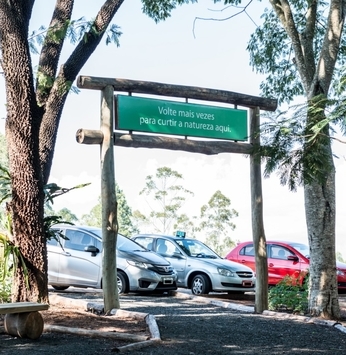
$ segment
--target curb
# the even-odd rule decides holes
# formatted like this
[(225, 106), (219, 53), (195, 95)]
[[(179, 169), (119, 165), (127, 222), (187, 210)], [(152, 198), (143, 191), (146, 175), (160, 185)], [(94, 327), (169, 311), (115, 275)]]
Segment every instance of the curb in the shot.
[(208, 298), (204, 298), (200, 296), (197, 296), (180, 293), (176, 293), (174, 297), (181, 298), (189, 299), (202, 303), (206, 303), (215, 305), (220, 307), (237, 310), (239, 311), (251, 313), (254, 312), (254, 307), (249, 306), (245, 306), (234, 303), (222, 301), (214, 299)]
[[(129, 311), (118, 309), (112, 309), (110, 313), (116, 317), (125, 317), (142, 320), (145, 320), (150, 333), (150, 338), (145, 340), (137, 339), (138, 341), (116, 348), (118, 352), (124, 352), (149, 346), (161, 340), (159, 329), (154, 315), (146, 313)], [(85, 311), (90, 311), (94, 313), (103, 313), (103, 303), (99, 302), (90, 302), (85, 300), (68, 298), (50, 294), (49, 297), (50, 304), (66, 306), (73, 306), (73, 308)], [(75, 328), (61, 327), (45, 325), (44, 331), (52, 331), (76, 334), (87, 335), (83, 329)], [(114, 337), (114, 333), (105, 332), (104, 336)], [(122, 339), (129, 340), (129, 333)], [(89, 335), (93, 336), (93, 332), (88, 331)], [(121, 339), (121, 336), (117, 337)]]

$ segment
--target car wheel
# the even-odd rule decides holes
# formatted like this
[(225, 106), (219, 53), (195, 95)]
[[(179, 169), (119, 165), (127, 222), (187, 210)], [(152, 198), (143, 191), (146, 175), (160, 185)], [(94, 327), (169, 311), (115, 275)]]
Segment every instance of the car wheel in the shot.
[(198, 275), (197, 275), (193, 278), (192, 283), (191, 290), (194, 295), (198, 295), (207, 294), (210, 292), (210, 282), (207, 276), (203, 275), (204, 274), (200, 274)]
[(61, 291), (65, 290), (69, 288), (69, 286), (60, 286), (52, 285), (52, 287), (56, 290)]
[(126, 274), (122, 271), (117, 271), (117, 279), (118, 293), (120, 294), (124, 293), (128, 293), (128, 284)]

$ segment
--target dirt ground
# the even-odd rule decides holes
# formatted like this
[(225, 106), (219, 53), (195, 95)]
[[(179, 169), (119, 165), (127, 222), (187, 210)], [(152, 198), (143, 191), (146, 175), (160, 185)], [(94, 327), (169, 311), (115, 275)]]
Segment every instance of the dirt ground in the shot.
[[(101, 315), (77, 309), (71, 306), (65, 305), (59, 305), (51, 304), (49, 310), (43, 311), (41, 313), (43, 317), (45, 325), (54, 325), (72, 328), (79, 328), (89, 330), (95, 330), (113, 332), (119, 332), (133, 334), (146, 335), (151, 336), (145, 319), (135, 319), (127, 317), (118, 317)], [(215, 294), (204, 296), (206, 298), (210, 298), (247, 306), (253, 307), (255, 302), (255, 297), (253, 294), (237, 295)], [(346, 326), (346, 295), (340, 298), (341, 318), (340, 323)], [(0, 325), (2, 325), (4, 316), (0, 314)], [(84, 294), (87, 298), (89, 294)]]
[(41, 313), (43, 317), (45, 325), (54, 325), (73, 328), (79, 328), (89, 330), (95, 330), (109, 332), (117, 332), (133, 334), (146, 335), (150, 336), (150, 334), (145, 320), (121, 317), (109, 316), (94, 314), (90, 312), (74, 309), (71, 307), (52, 305), (49, 310), (43, 311)]

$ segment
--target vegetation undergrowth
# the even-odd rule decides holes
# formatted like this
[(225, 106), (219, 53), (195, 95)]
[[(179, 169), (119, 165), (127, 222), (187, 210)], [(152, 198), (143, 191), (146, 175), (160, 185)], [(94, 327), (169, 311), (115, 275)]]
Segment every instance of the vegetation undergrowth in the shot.
[(5, 250), (4, 246), (0, 243), (0, 303), (7, 303), (11, 301), (11, 275), (9, 274), (8, 265), (5, 261), (5, 257), (4, 256)]
[[(11, 277), (7, 276), (0, 284), (0, 303), (7, 303), (11, 302), (11, 286), (12, 280), (11, 282)], [(1, 263), (0, 266), (0, 274), (2, 275), (5, 271), (3, 265), (3, 263)]]
[(297, 278), (289, 276), (287, 276), (279, 282), (276, 286), (272, 287), (269, 291), (268, 297), (269, 303), (269, 310), (278, 311), (290, 312), (298, 314), (306, 314), (308, 311), (308, 279), (306, 276), (302, 285), (297, 282)]

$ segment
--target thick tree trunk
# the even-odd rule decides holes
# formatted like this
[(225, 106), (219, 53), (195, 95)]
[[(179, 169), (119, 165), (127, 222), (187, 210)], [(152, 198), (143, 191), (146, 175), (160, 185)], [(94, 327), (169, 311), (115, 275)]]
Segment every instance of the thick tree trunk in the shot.
[(4, 70), (6, 82), (7, 115), (6, 124), (6, 135), (9, 157), (9, 167), (12, 185), (12, 200), (9, 207), (13, 223), (13, 243), (18, 247), (24, 263), (20, 262), (16, 271), (13, 286), (12, 301), (29, 301), (48, 302), (47, 277), (46, 273), (47, 267), (46, 243), (43, 231), (43, 207), (44, 199), (43, 186), (41, 177), (38, 150), (38, 136), (40, 119), (38, 115), (34, 89), (30, 55), (27, 39), (28, 33), (28, 27), (33, 1), (25, 1), (14, 4), (1, 2), (0, 11), (0, 41), (2, 57), (2, 66)]
[[(338, 319), (340, 316), (340, 310), (338, 300), (337, 280), (335, 276), (336, 272), (335, 255), (335, 172), (333, 169), (328, 175), (325, 183), (314, 182), (305, 186), (304, 190), (305, 198), (305, 207), (310, 249), (310, 258), (309, 299), (309, 312), (315, 316), (321, 316), (328, 319)], [(330, 146), (327, 147), (332, 162), (332, 154)]]

